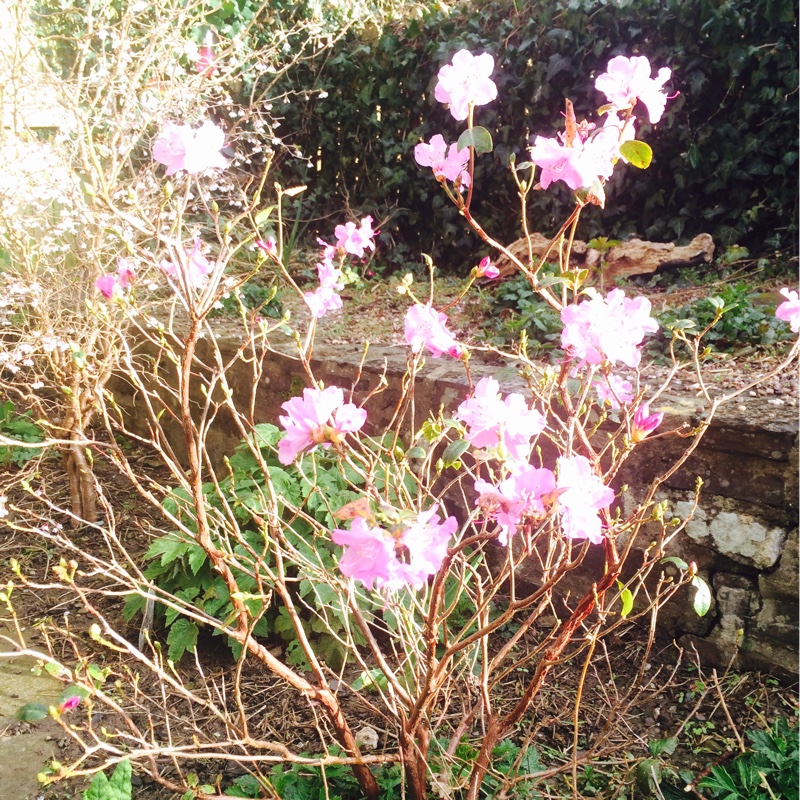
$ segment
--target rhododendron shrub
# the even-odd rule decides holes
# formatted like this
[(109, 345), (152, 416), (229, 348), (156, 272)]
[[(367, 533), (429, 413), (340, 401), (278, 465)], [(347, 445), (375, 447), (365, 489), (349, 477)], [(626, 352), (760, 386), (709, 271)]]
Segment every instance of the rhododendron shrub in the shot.
[[(475, 160), (492, 149), (491, 134), (474, 119), (497, 96), (492, 55), (459, 50), (439, 71), (433, 94), (467, 130), (439, 132), (413, 149), (421, 180), (433, 180), (492, 254), (476, 260), (457, 304), (476, 282), (500, 276), (492, 260), (503, 254), (560, 316), (563, 328), (550, 363), (530, 359), (525, 337), (509, 352), (489, 346), (474, 331), (455, 329), (435, 296), (415, 297), (410, 274), (396, 288), (408, 302), (394, 354), (405, 356), (405, 372), (383, 355), (376, 370), (367, 346), (358, 365), (319, 360), (313, 342), (319, 317), (345, 309), (344, 286), (361, 259), (382, 257), (371, 215), (331, 220), (320, 234), (316, 272), (310, 280), (289, 269), (282, 201), (304, 189), (277, 185), (274, 204), (267, 196), (266, 174), (242, 213), (225, 216), (213, 196), (229, 164), (221, 151), (227, 135), (207, 121), (208, 110), (169, 115), (153, 137), (149, 179), (164, 182), (158, 194), (164, 217), (138, 220), (143, 237), (85, 282), (94, 315), (118, 325), (118, 355), (132, 404), (113, 386), (97, 394), (96, 407), (107, 431), (94, 448), (150, 508), (147, 566), (127, 547), (115, 493), (103, 494), (104, 518), (92, 528), (105, 553), (88, 555), (58, 528), (36, 528), (66, 554), (55, 575), (97, 621), (90, 638), (106, 659), (121, 651), (128, 661), (111, 688), (87, 668), (68, 672), (94, 703), (114, 710), (70, 724), (69, 734), (110, 760), (129, 756), (174, 793), (215, 796), (185, 776), (184, 760), (237, 761), (277, 796), (263, 764), (349, 765), (364, 797), (377, 800), (379, 765), (392, 764), (403, 777), (396, 794), (415, 800), (458, 793), (468, 800), (485, 796), (488, 772), (502, 796), (521, 796), (520, 781), (491, 767), (502, 741), (542, 722), (538, 700), (554, 667), (584, 653), (590, 666), (594, 647), (611, 630), (622, 636), (626, 619), (652, 623), (665, 601), (692, 603), (705, 614), (707, 588), (697, 568), (670, 553), (687, 522), (674, 523), (656, 495), (663, 477), (637, 496), (621, 486), (620, 470), (634, 449), (686, 437), (687, 448), (663, 470), (670, 475), (683, 464), (726, 396), (713, 397), (696, 431), (678, 429), (663, 416), (661, 387), (643, 383), (642, 347), (657, 328), (647, 299), (593, 287), (588, 273), (569, 268), (571, 238), (583, 207), (604, 202), (604, 186), (619, 169), (644, 169), (653, 153), (638, 137), (637, 112), (656, 123), (666, 110), (669, 69), (653, 70), (644, 57), (614, 57), (595, 85), (608, 101), (595, 120), (578, 120), (568, 103), (561, 132), (551, 137), (532, 131), (531, 163), (511, 167), (519, 200), (563, 180), (574, 193), (575, 208), (552, 242), (557, 274), (542, 276), (542, 263), (521, 258), (492, 237), (472, 214)], [(221, 327), (210, 315), (221, 298), (242, 282), (246, 276), (266, 271), (301, 299), (297, 318), (268, 319), (242, 306), (233, 351), (220, 344)], [(302, 747), (253, 721), (264, 716), (250, 703), (266, 674), (270, 697), (276, 688), (317, 724)], [(547, 772), (570, 771), (618, 748), (609, 738), (583, 737), (580, 692), (562, 719), (575, 728), (576, 751)], [(127, 616), (142, 623), (139, 638), (118, 631), (94, 598), (100, 574), (103, 593), (126, 598)], [(222, 635), (237, 657), (229, 672), (206, 669), (203, 629)], [(464, 376), (442, 380), (425, 410), (416, 378), (444, 362)], [(200, 91), (224, 69), (222, 47), (190, 69)], [(369, 751), (363, 709), (379, 717), (384, 739), (378, 752)], [(126, 452), (121, 442), (136, 442), (160, 468), (154, 477)], [(797, 292), (785, 290), (777, 315), (797, 327)], [(610, 699), (608, 719), (622, 718), (638, 699)], [(690, 366), (702, 377), (702, 341), (685, 338), (695, 358)], [(4, 521), (20, 528), (23, 510), (3, 501)], [(232, 454), (219, 443), (233, 431), (242, 442)], [(118, 701), (123, 686), (130, 686), (135, 710)], [(27, 354), (21, 351), (7, 363), (22, 371)], [(166, 696), (181, 708), (164, 710)], [(161, 750), (164, 728), (173, 739)]]

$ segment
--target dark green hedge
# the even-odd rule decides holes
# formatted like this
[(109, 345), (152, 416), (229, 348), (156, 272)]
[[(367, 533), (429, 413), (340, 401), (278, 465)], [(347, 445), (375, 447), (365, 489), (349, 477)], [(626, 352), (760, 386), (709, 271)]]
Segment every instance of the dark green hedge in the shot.
[[(462, 129), (432, 97), (437, 71), (461, 47), (495, 56), (499, 100), (479, 110), (475, 121), (493, 131), (496, 151), (477, 160), (474, 210), (490, 232), (507, 242), (518, 236), (518, 200), (507, 166), (512, 151), (522, 161), (533, 134), (553, 135), (562, 125), (563, 97), (571, 98), (578, 114), (591, 115), (605, 99), (593, 88), (593, 79), (614, 55), (647, 55), (653, 67), (668, 66), (673, 70), (672, 90), (680, 92), (655, 130), (640, 126), (656, 157), (647, 172), (622, 165), (609, 184), (607, 209), (589, 209), (583, 218), (582, 236), (638, 234), (654, 240), (686, 239), (707, 230), (723, 245), (739, 242), (756, 254), (793, 246), (798, 205), (798, 85), (796, 5), (789, 0), (573, 0), (565, 4), (544, 0), (475, 2), (453, 12), (433, 11), (424, 18), (376, 32), (350, 33), (331, 51), (299, 64), (277, 89), (298, 92), (282, 109), (282, 135), (315, 163), (321, 161), (321, 171), (289, 158), (281, 166), (284, 182), (307, 182), (302, 216), (316, 219), (348, 209), (383, 219), (383, 258), (388, 267), (417, 261), (420, 250), (434, 254), (439, 266), (465, 270), (476, 263), (478, 243), (443, 196), (430, 171), (415, 165), (412, 146), (438, 132), (453, 142)], [(535, 192), (529, 205), (533, 229), (548, 232), (564, 217), (570, 191), (556, 183), (557, 191)]]

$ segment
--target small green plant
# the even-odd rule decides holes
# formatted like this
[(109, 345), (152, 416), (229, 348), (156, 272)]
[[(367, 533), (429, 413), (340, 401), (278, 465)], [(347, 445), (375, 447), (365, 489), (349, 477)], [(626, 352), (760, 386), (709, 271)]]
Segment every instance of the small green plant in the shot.
[(283, 307), (275, 287), (270, 285), (266, 285), (256, 280), (249, 280), (229, 293), (220, 300), (220, 307), (216, 310), (222, 314), (230, 316), (238, 315), (242, 310), (249, 311), (255, 311), (262, 316), (274, 319), (280, 319), (283, 314)]
[(769, 305), (758, 305), (759, 296), (743, 283), (725, 285), (716, 296), (700, 298), (682, 306), (665, 310), (655, 316), (661, 325), (668, 330), (681, 329), (691, 336), (712, 324), (721, 311), (721, 316), (704, 337), (705, 342), (717, 349), (727, 349), (739, 346), (769, 345), (790, 337), (788, 327), (775, 317), (773, 308)]
[[(15, 405), (11, 400), (7, 400), (0, 407), (0, 435), (26, 443), (38, 443), (44, 440), (41, 428), (31, 420), (31, 412), (17, 413)], [(29, 447), (21, 447), (5, 444), (0, 446), (0, 465), (4, 466), (9, 465), (21, 466), (41, 454), (43, 448)]]
[(516, 339), (523, 330), (527, 332), (530, 349), (549, 349), (557, 342), (563, 327), (559, 314), (540, 298), (538, 293), (532, 289), (530, 282), (524, 275), (520, 275), (501, 284), (496, 290), (493, 316), (496, 321), (495, 327), (497, 344), (501, 344), (507, 339)]
[(82, 800), (131, 800), (132, 792), (132, 772), (130, 763), (127, 759), (118, 763), (111, 778), (107, 779), (104, 773), (99, 772), (95, 775), (89, 788), (82, 794)]
[[(307, 669), (307, 661), (298, 644), (290, 616), (284, 606), (268, 592), (258, 592), (259, 572), (262, 576), (275, 566), (266, 530), (256, 525), (253, 517), (268, 516), (269, 491), (262, 467), (247, 443), (242, 443), (227, 461), (229, 475), (218, 483), (208, 482), (202, 487), (210, 513), (223, 513), (223, 509), (232, 509), (241, 528), (239, 542), (218, 541), (216, 545), (232, 551), (242, 569), (236, 569), (237, 582), (254, 621), (253, 634), (260, 636), (277, 635), (287, 642), (287, 663)], [(272, 486), (280, 501), (285, 524), (285, 534), (291, 545), (331, 570), (337, 567), (333, 544), (329, 538), (315, 536), (314, 529), (303, 517), (303, 513), (331, 529), (337, 525), (331, 514), (359, 497), (352, 489), (363, 480), (350, 469), (344, 474), (321, 452), (297, 465), (281, 465), (275, 449), (280, 433), (273, 424), (257, 425), (250, 439), (260, 450)], [(153, 541), (144, 557), (151, 562), (144, 575), (160, 589), (214, 617), (224, 619), (233, 613), (233, 604), (222, 577), (214, 570), (206, 552), (189, 533), (174, 531)], [(333, 591), (330, 586), (296, 576), (297, 606), (315, 610), (304, 617), (308, 636), (315, 641), (316, 651), (331, 664), (340, 664), (344, 654), (337, 635), (344, 623), (329, 606)], [(200, 630), (199, 624), (182, 616), (176, 608), (166, 607), (160, 612), (167, 630), (168, 659), (176, 662), (187, 652), (194, 652)], [(179, 487), (163, 502), (166, 510), (193, 532), (196, 526), (189, 494)], [(146, 608), (146, 598), (132, 593), (122, 609), (127, 621)], [(231, 648), (238, 656), (239, 646), (230, 639)]]
[(702, 778), (697, 785), (711, 800), (789, 800), (797, 797), (797, 789), (800, 778), (798, 768), (800, 753), (798, 747), (798, 728), (790, 726), (787, 718), (778, 718), (769, 730), (749, 731), (747, 735), (752, 745), (752, 751), (738, 756), (728, 765), (719, 765), (712, 767), (710, 774)]

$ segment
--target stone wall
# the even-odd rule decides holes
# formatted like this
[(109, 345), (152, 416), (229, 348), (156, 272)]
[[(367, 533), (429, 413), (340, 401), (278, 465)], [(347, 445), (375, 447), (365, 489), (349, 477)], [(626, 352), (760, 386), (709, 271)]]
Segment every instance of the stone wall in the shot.
[[(685, 519), (693, 507), (692, 494), (698, 475), (704, 483), (699, 506), (684, 532), (671, 546), (670, 553), (694, 562), (713, 589), (713, 607), (703, 619), (693, 613), (688, 587), (661, 612), (659, 625), (684, 645), (696, 647), (705, 662), (725, 666), (738, 643), (737, 667), (775, 671), (789, 677), (798, 673), (798, 425), (795, 407), (773, 405), (766, 399), (747, 398), (745, 406), (732, 404), (719, 412), (701, 443), (686, 465), (664, 483), (658, 499), (667, 499), (671, 515)], [(254, 388), (252, 367), (239, 362), (228, 371), (228, 381), (241, 407), (247, 407), (253, 395), (254, 422), (277, 422), (281, 404), (301, 391), (308, 382), (299, 362), (291, 356), (292, 344), (287, 342), (266, 360), (258, 386)], [(385, 382), (387, 387), (369, 399), (368, 433), (383, 429), (396, 409), (406, 364), (404, 347), (375, 347), (370, 350), (354, 392), (354, 401), (360, 403)], [(462, 365), (451, 360), (428, 359), (415, 384), (413, 403), (404, 408), (402, 426), (407, 433), (439, 408), (452, 409), (466, 397), (467, 384)], [(631, 487), (624, 497), (628, 512), (654, 476), (664, 473), (686, 446), (685, 440), (670, 437), (642, 443), (624, 465), (617, 482)], [(333, 350), (316, 349), (313, 370), (319, 380), (348, 390), (357, 379), (362, 352), (360, 346), (338, 345)], [(684, 421), (696, 426), (705, 409), (697, 397), (669, 397), (652, 407), (667, 414), (662, 430), (679, 427)], [(240, 440), (232, 420), (219, 416), (209, 438), (209, 451), (219, 462)], [(507, 392), (525, 388), (514, 366), (480, 365), (474, 357), (470, 363), (473, 381), (491, 373)], [(118, 403), (129, 410), (135, 426), (140, 402), (124, 381), (118, 379), (113, 386)], [(225, 361), (236, 353), (236, 342), (218, 338)], [(182, 440), (177, 425), (168, 435), (174, 445)]]

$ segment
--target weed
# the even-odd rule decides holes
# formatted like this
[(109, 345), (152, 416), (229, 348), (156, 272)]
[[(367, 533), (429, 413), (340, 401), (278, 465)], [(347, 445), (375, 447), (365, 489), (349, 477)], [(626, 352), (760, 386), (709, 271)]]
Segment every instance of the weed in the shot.
[(719, 765), (712, 767), (710, 774), (698, 781), (698, 788), (705, 790), (706, 795), (714, 800), (786, 800), (797, 797), (797, 789), (800, 778), (798, 767), (800, 753), (798, 749), (798, 729), (790, 727), (786, 718), (778, 718), (770, 730), (749, 731), (747, 735), (751, 742), (753, 750), (738, 756), (727, 766)]
[[(692, 335), (715, 323), (703, 339), (713, 348), (722, 350), (740, 346), (770, 345), (789, 338), (790, 334), (788, 327), (774, 316), (774, 308), (768, 303), (761, 304), (762, 298), (742, 282), (724, 286), (716, 296), (700, 298), (682, 306), (665, 310), (655, 315), (662, 327), (668, 330), (681, 329)], [(718, 310), (723, 311), (716, 323)]]
[[(8, 400), (0, 406), (0, 435), (26, 443), (35, 443), (42, 442), (44, 438), (40, 427), (30, 419), (32, 412), (17, 413), (13, 402)], [(21, 466), (41, 454), (43, 448), (27, 447), (21, 447), (10, 445), (1, 445), (0, 450), (0, 465), (12, 465)]]

